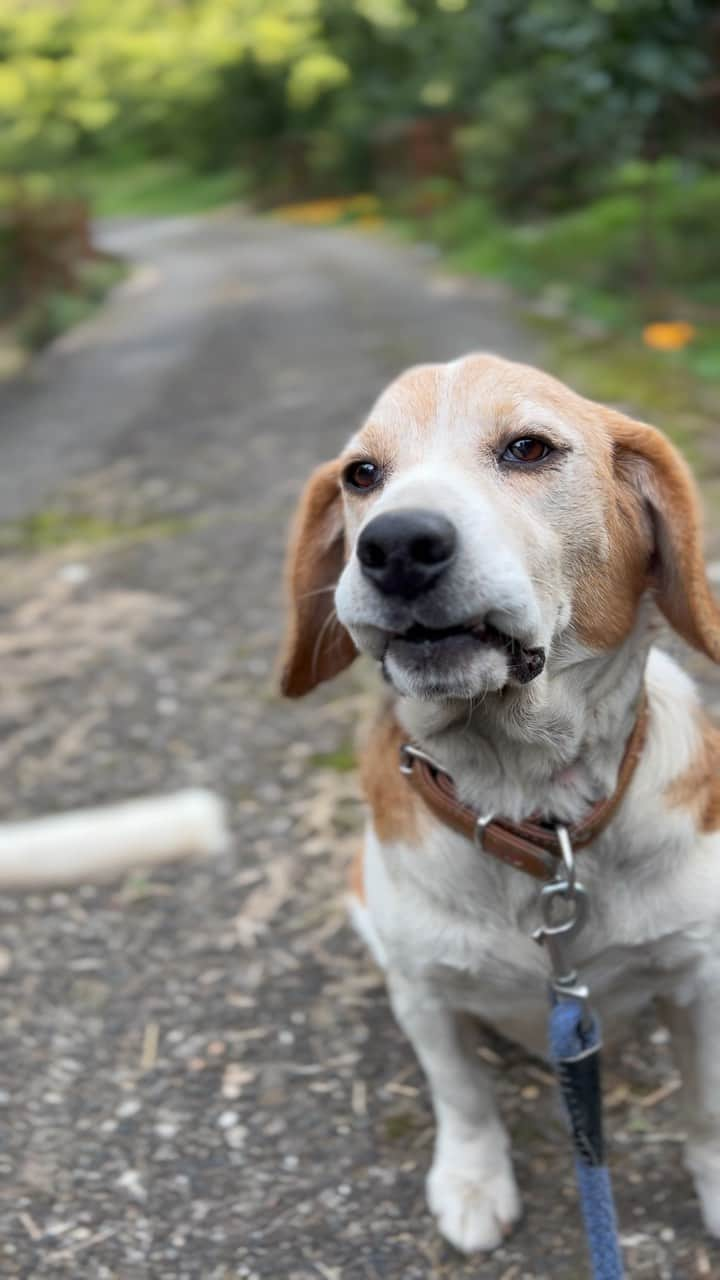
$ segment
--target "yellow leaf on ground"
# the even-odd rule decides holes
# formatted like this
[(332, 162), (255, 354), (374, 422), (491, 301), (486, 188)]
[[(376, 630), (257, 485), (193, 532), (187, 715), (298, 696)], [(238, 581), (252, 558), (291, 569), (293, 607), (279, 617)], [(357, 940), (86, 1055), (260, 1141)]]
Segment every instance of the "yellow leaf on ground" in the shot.
[(671, 351), (680, 350), (687, 346), (697, 334), (694, 326), (686, 322), (658, 322), (647, 325), (643, 331), (643, 339), (646, 346), (662, 351)]

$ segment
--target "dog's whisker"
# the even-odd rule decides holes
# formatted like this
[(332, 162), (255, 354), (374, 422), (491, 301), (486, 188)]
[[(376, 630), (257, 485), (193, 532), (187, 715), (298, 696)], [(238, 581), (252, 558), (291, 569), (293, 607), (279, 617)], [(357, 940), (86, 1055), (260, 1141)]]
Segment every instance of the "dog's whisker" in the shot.
[(311, 666), (311, 670), (313, 677), (317, 674), (317, 666), (322, 649), (324, 640), (327, 633), (332, 626), (340, 626), (335, 609), (333, 609), (323, 623), (317, 635), (313, 651)]
[(299, 602), (313, 597), (334, 592), (338, 583), (333, 583), (326, 586), (318, 588), (302, 593), (297, 598)]

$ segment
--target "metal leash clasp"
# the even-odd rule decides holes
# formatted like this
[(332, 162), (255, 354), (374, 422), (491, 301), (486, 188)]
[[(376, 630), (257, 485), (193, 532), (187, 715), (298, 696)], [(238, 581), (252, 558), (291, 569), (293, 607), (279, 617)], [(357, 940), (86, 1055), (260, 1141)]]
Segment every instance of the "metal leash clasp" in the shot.
[(569, 945), (586, 923), (588, 912), (588, 900), (586, 890), (577, 880), (574, 856), (567, 828), (559, 824), (556, 829), (564, 866), (556, 879), (542, 888), (540, 896), (542, 924), (532, 935), (535, 941), (547, 947), (552, 973), (551, 988), (558, 999), (574, 998), (582, 1001), (586, 1016), (589, 993), (587, 986), (579, 982), (578, 975), (569, 955)]

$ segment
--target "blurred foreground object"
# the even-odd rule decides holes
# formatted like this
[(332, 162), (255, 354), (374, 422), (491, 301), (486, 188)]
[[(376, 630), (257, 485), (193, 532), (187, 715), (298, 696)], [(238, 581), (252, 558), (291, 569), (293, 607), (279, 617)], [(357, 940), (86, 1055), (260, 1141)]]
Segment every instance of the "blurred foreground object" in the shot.
[(137, 866), (148, 867), (183, 858), (205, 857), (222, 852), (227, 847), (228, 835), (223, 805), (218, 795), (203, 789), (187, 789), (167, 796), (139, 799), (111, 806), (84, 810), (0, 826), (0, 890), (36, 890), (100, 882), (125, 873)]

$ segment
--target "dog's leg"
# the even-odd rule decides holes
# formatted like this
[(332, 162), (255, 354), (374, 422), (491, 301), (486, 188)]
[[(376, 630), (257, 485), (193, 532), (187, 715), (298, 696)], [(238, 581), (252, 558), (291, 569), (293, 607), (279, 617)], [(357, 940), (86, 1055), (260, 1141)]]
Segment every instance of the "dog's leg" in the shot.
[(498, 1114), (490, 1081), (475, 1054), (469, 1020), (451, 1011), (424, 984), (411, 982), (390, 974), (389, 991), (396, 1018), (413, 1045), (428, 1080), (437, 1122), (437, 1133), (433, 1163), (427, 1181), (428, 1202), (443, 1234), (454, 1246), (465, 1253), (496, 1248), (520, 1213), (520, 1202), (509, 1155), (509, 1139)]
[(661, 1013), (672, 1034), (674, 1053), (683, 1079), (683, 1098), (687, 1129), (685, 1163), (693, 1177), (706, 1229), (715, 1236), (720, 1238), (720, 990), (716, 982), (704, 984), (694, 1001), (687, 1006), (662, 1002)]

